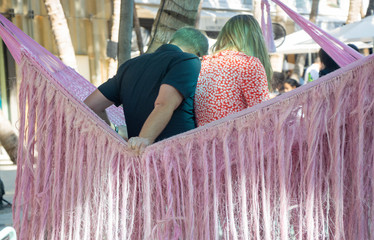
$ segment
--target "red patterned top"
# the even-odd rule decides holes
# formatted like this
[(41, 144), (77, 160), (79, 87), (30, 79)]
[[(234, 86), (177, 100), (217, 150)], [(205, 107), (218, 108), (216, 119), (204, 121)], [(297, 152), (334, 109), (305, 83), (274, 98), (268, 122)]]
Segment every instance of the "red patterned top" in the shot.
[(241, 52), (229, 50), (226, 50), (212, 55), (204, 56), (195, 94), (195, 110), (197, 125), (201, 126), (224, 117), (232, 113), (240, 111), (244, 109), (255, 105), (269, 99), (269, 93), (265, 69), (259, 59), (254, 57), (248, 56)]

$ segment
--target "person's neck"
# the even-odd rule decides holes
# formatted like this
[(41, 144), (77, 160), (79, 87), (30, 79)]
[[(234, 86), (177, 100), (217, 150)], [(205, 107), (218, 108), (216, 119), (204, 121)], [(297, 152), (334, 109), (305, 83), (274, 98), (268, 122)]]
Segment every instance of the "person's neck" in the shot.
[(189, 53), (193, 53), (193, 51), (192, 51), (188, 48), (174, 44), (175, 45), (179, 47), (183, 52)]
[(213, 53), (215, 54), (225, 51), (240, 51), (235, 48), (224, 48), (222, 49), (217, 50)]

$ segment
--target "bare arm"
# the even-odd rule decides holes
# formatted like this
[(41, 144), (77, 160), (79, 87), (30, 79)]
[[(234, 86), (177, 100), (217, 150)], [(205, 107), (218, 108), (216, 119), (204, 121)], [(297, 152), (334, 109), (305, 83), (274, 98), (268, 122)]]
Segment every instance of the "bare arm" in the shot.
[(113, 104), (113, 102), (112, 102), (105, 97), (100, 91), (96, 89), (95, 91), (84, 100), (84, 103), (90, 108), (99, 116), (106, 122), (110, 125), (110, 122), (107, 115), (105, 111), (105, 109)]
[(162, 84), (160, 88), (158, 96), (155, 102), (155, 106), (153, 110), (145, 122), (140, 132), (139, 137), (132, 138), (129, 140), (130, 146), (133, 150), (139, 154), (143, 152), (146, 146), (152, 144), (155, 140), (165, 128), (169, 122), (174, 112), (179, 106), (183, 100), (183, 97), (180, 92), (170, 85)]

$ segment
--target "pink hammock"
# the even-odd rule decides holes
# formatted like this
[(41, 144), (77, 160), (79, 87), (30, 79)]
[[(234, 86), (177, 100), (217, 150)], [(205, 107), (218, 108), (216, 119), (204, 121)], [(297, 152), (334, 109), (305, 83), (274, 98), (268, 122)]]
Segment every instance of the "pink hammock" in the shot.
[(61, 83), (61, 79), (81, 78), (70, 68), (64, 67), (61, 62), (27, 37), (1, 16), (0, 34), (19, 63), (22, 76), (19, 100), (21, 117), (20, 122), (20, 144), (13, 214), (15, 228), (20, 239), (263, 239), (374, 239), (374, 127), (374, 55), (363, 58), (298, 89), (241, 112), (199, 128), (154, 144), (139, 158), (132, 155), (124, 141), (77, 98), (70, 89)]

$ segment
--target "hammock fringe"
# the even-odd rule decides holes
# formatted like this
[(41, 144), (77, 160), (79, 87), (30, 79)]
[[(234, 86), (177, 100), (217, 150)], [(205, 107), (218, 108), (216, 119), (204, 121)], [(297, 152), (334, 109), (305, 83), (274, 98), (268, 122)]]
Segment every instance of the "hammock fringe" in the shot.
[(31, 57), (23, 53), (21, 66), (23, 78), (20, 91), (20, 134), (19, 165), (16, 182), (17, 188), (15, 197), (14, 224), (21, 239), (219, 239), (284, 239), (295, 238), (318, 239), (324, 238), (347, 239), (373, 239), (374, 159), (373, 127), (374, 117), (374, 56), (367, 57), (336, 72), (291, 92), (198, 129), (168, 139), (148, 147), (142, 158), (135, 157), (120, 138), (82, 103), (74, 102), (51, 77), (45, 75)]

